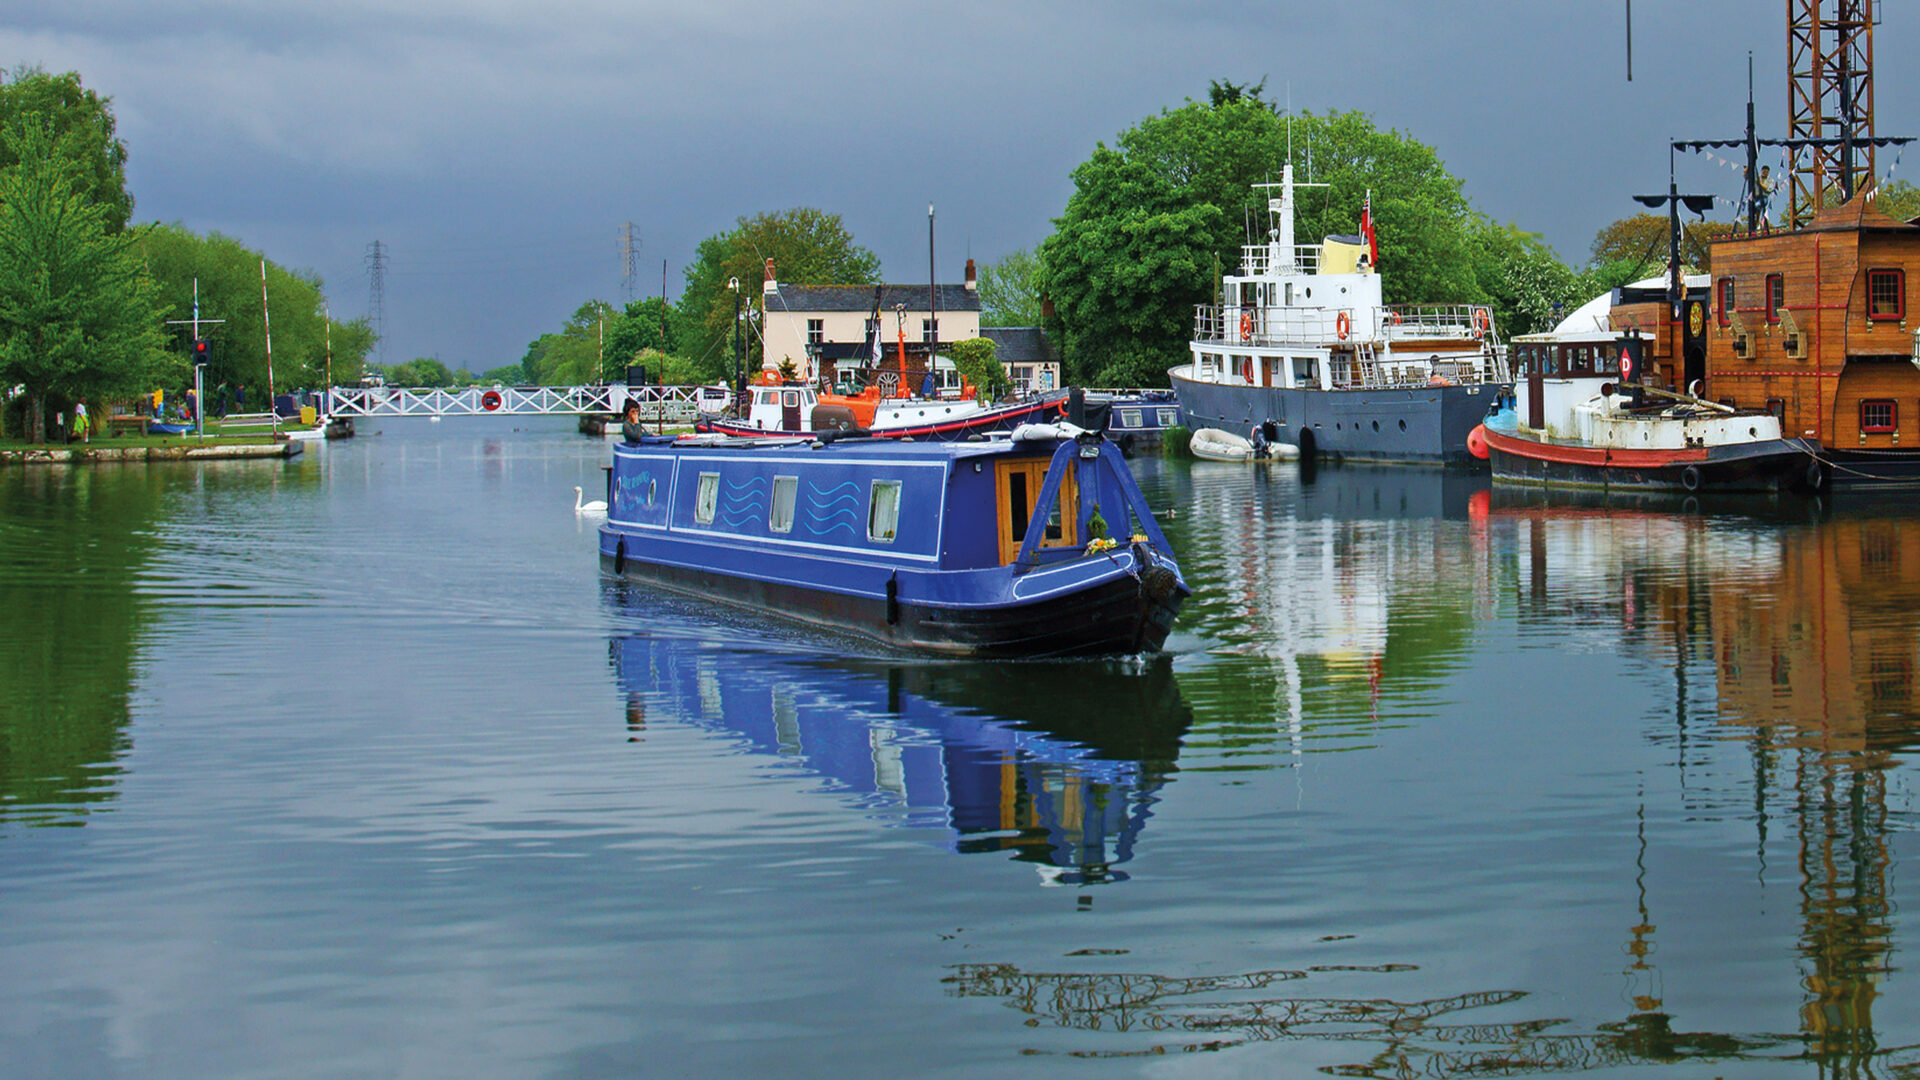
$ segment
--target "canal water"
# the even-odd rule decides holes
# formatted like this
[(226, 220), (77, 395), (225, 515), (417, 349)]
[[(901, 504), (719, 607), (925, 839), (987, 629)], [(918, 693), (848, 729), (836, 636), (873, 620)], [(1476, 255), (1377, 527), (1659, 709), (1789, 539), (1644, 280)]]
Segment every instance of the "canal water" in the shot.
[(608, 450), (559, 421), (394, 420), (291, 461), (8, 470), (0, 489), (0, 1077), (1275, 1076), (1901, 1076), (1920, 1069), (1920, 1009), (1904, 982), (1902, 890), (1914, 861), (1920, 522), (1899, 508), (1541, 506), (1489, 495), (1484, 481), (1430, 472), (1135, 462), (1196, 589), (1161, 658), (979, 665), (901, 660), (600, 578), (572, 486), (596, 491)]

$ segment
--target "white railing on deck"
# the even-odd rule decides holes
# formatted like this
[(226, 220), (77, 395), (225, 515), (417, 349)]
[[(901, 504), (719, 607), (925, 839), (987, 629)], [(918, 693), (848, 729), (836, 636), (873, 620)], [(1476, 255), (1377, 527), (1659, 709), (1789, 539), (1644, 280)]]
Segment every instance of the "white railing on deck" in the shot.
[(1224, 346), (1283, 347), (1289, 345), (1326, 346), (1347, 343), (1453, 339), (1462, 342), (1490, 339), (1497, 345), (1497, 332), (1490, 310), (1480, 305), (1405, 305), (1379, 309), (1321, 308), (1273, 306), (1196, 305), (1194, 341), (1219, 343)]
[[(1242, 274), (1250, 277), (1285, 272), (1288, 268), (1283, 265), (1275, 265), (1279, 261), (1272, 258), (1273, 250), (1269, 244), (1242, 245)], [(1305, 274), (1317, 274), (1323, 251), (1323, 245), (1295, 245), (1293, 272)]]
[(329, 415), (350, 417), (620, 413), (629, 400), (639, 403), (645, 418), (689, 422), (695, 418), (697, 386), (640, 386), (602, 385), (598, 386), (474, 387), (453, 390), (424, 388), (364, 387), (333, 388), (330, 392)]

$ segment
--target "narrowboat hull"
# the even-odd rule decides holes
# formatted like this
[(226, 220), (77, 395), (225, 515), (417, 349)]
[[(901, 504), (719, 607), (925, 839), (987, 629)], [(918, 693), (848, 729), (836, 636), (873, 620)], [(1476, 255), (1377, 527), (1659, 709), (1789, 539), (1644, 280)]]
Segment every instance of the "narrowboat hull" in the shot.
[(1268, 438), (1298, 445), (1301, 455), (1392, 463), (1438, 464), (1479, 470), (1486, 466), (1466, 451), (1467, 435), (1484, 419), (1490, 401), (1510, 387), (1502, 384), (1483, 384), (1330, 390), (1236, 385), (1193, 380), (1179, 368), (1170, 373), (1183, 423), (1190, 429), (1213, 427), (1240, 435), (1268, 423), (1275, 425)]
[(1773, 492), (1820, 486), (1818, 466), (1799, 439), (1779, 439), (1667, 450), (1631, 450), (1543, 440), (1486, 426), (1483, 430), (1494, 482), (1575, 489), (1656, 492)]
[[(925, 599), (887, 598), (885, 580), (878, 582), (877, 593), (814, 587), (797, 580), (759, 577), (655, 557), (644, 548), (629, 556), (602, 544), (601, 567), (607, 573), (664, 587), (689, 597), (723, 603), (866, 639), (891, 649), (962, 658), (1040, 658), (1085, 655), (1119, 655), (1158, 651), (1163, 645), (1188, 589), (1169, 571), (1152, 560), (1138, 578), (1127, 572), (1137, 565), (1129, 553), (1119, 551), (1111, 572), (1077, 576), (1072, 588), (1051, 589), (1034, 599), (971, 604), (937, 603)], [(1035, 574), (1056, 572), (1053, 566)]]

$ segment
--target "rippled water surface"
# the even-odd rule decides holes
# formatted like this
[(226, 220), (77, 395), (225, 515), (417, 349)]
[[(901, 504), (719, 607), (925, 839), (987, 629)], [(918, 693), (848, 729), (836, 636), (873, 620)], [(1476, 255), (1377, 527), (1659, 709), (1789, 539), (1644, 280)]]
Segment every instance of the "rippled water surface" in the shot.
[(1905, 988), (1901, 887), (1913, 856), (1920, 522), (1899, 507), (1577, 508), (1526, 505), (1471, 478), (1416, 471), (1134, 463), (1196, 587), (1163, 658), (982, 665), (906, 661), (601, 579), (571, 487), (598, 488), (607, 447), (554, 420), (395, 421), (289, 462), (13, 469), (0, 482), (0, 1077), (392, 1077), (1344, 1075), (1896, 1076), (1920, 1074), (1920, 1009)]

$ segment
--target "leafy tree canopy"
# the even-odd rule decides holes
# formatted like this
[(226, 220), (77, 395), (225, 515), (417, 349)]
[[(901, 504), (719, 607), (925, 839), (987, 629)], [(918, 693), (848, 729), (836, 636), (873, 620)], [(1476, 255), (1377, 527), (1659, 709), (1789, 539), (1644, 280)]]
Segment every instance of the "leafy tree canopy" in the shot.
[[(1591, 247), (1591, 268), (1628, 260), (1643, 270), (1634, 280), (1662, 273), (1668, 261), (1670, 220), (1667, 215), (1643, 212), (1612, 222), (1597, 233)], [(1709, 246), (1714, 239), (1734, 234), (1739, 227), (1731, 222), (1687, 221), (1683, 217), (1680, 252), (1682, 265), (1703, 270), (1709, 266)]]
[[(221, 385), (265, 389), (267, 382), (266, 321), (271, 314), (273, 382), (276, 390), (321, 387), (327, 379), (329, 348), (333, 383), (344, 386), (357, 381), (376, 338), (365, 318), (346, 322), (328, 319), (321, 279), (310, 271), (289, 270), (266, 259), (267, 307), (262, 308), (262, 254), (219, 232), (200, 236), (177, 224), (157, 224), (142, 229), (139, 248), (158, 283), (171, 321), (192, 318), (197, 281), (201, 317), (226, 321), (202, 331), (212, 345), (213, 360), (206, 377), (210, 390)], [(173, 326), (175, 346), (183, 357), (191, 339), (191, 327)]]
[(66, 128), (43, 113), (11, 116), (0, 129), (0, 143), (10, 164), (0, 169), (0, 387), (24, 386), (30, 439), (42, 440), (49, 394), (68, 398), (131, 395), (152, 387), (170, 366), (162, 344), (158, 290), (139, 258), (134, 235), (121, 230), (114, 205), (94, 197), (87, 168), (88, 134)]
[(996, 327), (1034, 327), (1040, 325), (1042, 315), (1041, 266), (1033, 250), (1024, 248), (1010, 252), (997, 261), (981, 267), (978, 277), (978, 287), (981, 304), (981, 325)]
[(1387, 302), (1483, 302), (1489, 295), (1476, 279), (1473, 240), (1482, 223), (1433, 149), (1397, 132), (1381, 131), (1362, 113), (1301, 114), (1289, 123), (1259, 97), (1259, 88), (1216, 83), (1209, 101), (1164, 111), (1121, 133), (1116, 150), (1102, 146), (1074, 173), (1075, 191), (1041, 250), (1044, 289), (1056, 307), (1055, 331), (1078, 378), (1121, 360), (1129, 373), (1180, 362), (1196, 305), (1209, 297), (1218, 267), (1238, 267), (1243, 243), (1266, 234), (1268, 192), (1252, 185), (1279, 180), (1285, 163), (1294, 162), (1297, 180), (1327, 183), (1328, 188), (1300, 188), (1296, 208), (1296, 237), (1307, 243), (1327, 235), (1355, 233), (1370, 189)]
[(979, 397), (984, 400), (997, 399), (1012, 387), (1005, 368), (997, 358), (997, 345), (991, 338), (977, 337), (957, 341), (948, 348), (956, 368), (969, 384), (977, 388)]
[(455, 373), (436, 357), (421, 357), (390, 367), (385, 378), (389, 385), (406, 387), (443, 388), (455, 385), (458, 380)]
[[(134, 201), (125, 186), (126, 147), (115, 135), (115, 121), (106, 98), (84, 88), (77, 72), (53, 76), (37, 68), (22, 66), (9, 76), (0, 72), (0, 128), (12, 128), (29, 115), (38, 115), (53, 131), (78, 171), (77, 188), (83, 200), (103, 206), (108, 233), (117, 233), (127, 226)], [(0, 170), (19, 163), (17, 150), (0, 145)]]
[[(699, 244), (694, 260), (685, 270), (686, 288), (678, 304), (682, 315), (677, 345), (713, 379), (733, 369), (731, 338), (735, 323), (735, 292), (729, 288), (729, 279), (738, 279), (741, 311), (761, 303), (765, 261), (772, 258), (779, 281), (794, 284), (875, 284), (879, 278), (878, 256), (855, 242), (838, 215), (813, 208), (803, 207), (739, 218), (733, 229), (708, 237)], [(747, 368), (758, 368), (759, 343), (749, 339)]]

